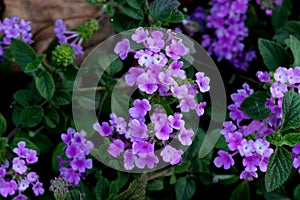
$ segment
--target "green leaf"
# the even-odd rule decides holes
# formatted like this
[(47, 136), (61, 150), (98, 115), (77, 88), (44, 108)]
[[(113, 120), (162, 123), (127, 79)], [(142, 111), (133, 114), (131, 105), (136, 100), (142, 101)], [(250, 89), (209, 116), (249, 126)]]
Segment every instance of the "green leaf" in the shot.
[[(1, 165), (4, 164), (5, 160), (7, 160), (7, 152), (5, 148), (1, 148), (3, 149), (0, 149), (0, 163)], [(1, 200), (1, 196), (0, 198)]]
[(242, 183), (237, 186), (234, 190), (231, 195), (230, 200), (239, 200), (241, 199), (246, 200), (250, 200), (251, 198), (250, 193), (249, 182), (245, 181), (242, 182)]
[(280, 134), (276, 133), (271, 133), (273, 134), (268, 134), (265, 138), (266, 140), (272, 144), (276, 145), (277, 146), (281, 146), (282, 144), (282, 136)]
[(206, 134), (201, 146), (200, 150), (199, 151), (199, 158), (203, 158), (210, 153), (210, 152), (214, 147), (217, 143), (219, 139), (220, 135), (220, 129), (216, 129)]
[(272, 24), (275, 30), (281, 28), (288, 19), (291, 13), (292, 5), (290, 0), (283, 0), (281, 5), (276, 6), (273, 10), (272, 12), (271, 21), (272, 19)]
[(176, 0), (156, 0), (150, 5), (149, 9), (149, 13), (155, 22), (156, 22), (160, 21), (163, 22), (167, 21), (170, 17), (172, 13), (172, 11), (178, 7), (179, 7), (180, 3)]
[(175, 184), (177, 179), (175, 174), (173, 172), (172, 175), (171, 175), (169, 183), (171, 184)]
[(52, 99), (54, 103), (58, 106), (60, 106), (67, 105), (71, 103), (71, 94), (69, 92), (62, 90), (60, 91), (55, 91), (55, 92)]
[(30, 105), (38, 104), (42, 99), (40, 95), (31, 90), (20, 90), (16, 92), (15, 92), (13, 96), (14, 96), (15, 101), (24, 107), (26, 107)]
[(23, 122), (24, 126), (29, 127), (33, 127), (37, 125), (41, 122), (42, 118), (43, 118), (44, 112), (41, 106), (40, 106), (34, 105), (36, 106), (30, 106), (25, 108), (21, 113), (21, 121)]
[(265, 106), (266, 100), (268, 98), (268, 94), (267, 93), (258, 91), (254, 93), (245, 99), (241, 105), (241, 108), (243, 112), (244, 112), (250, 117), (257, 120), (261, 120), (267, 118), (271, 113), (270, 109)]
[(294, 63), (291, 65), (295, 66), (299, 66), (300, 64), (300, 42), (297, 38), (292, 35), (290, 35), (289, 39), (287, 39), (284, 41), (286, 44), (291, 50), (293, 54), (294, 59)]
[(210, 166), (213, 153), (214, 152), (210, 152), (208, 155), (203, 158), (196, 158), (192, 163), (192, 171), (195, 173), (210, 173), (210, 167), (212, 166)]
[(186, 177), (182, 177), (178, 179), (175, 185), (175, 191), (177, 200), (187, 200), (191, 198), (194, 195), (195, 191), (195, 184), (194, 180)]
[(42, 55), (37, 56), (35, 60), (27, 64), (24, 70), (25, 73), (29, 73), (37, 71), (40, 66), (41, 66), (43, 61), (46, 56), (47, 55), (42, 54)]
[(113, 199), (117, 200), (144, 200), (145, 198), (146, 190), (145, 190), (147, 185), (148, 179), (148, 178), (145, 172), (139, 179), (135, 179), (129, 186), (125, 191), (118, 195)]
[(122, 9), (122, 13), (126, 15), (131, 18), (138, 20), (142, 20), (143, 19), (143, 15), (139, 12), (140, 11), (129, 7), (123, 7)]
[(101, 176), (101, 179), (99, 176), (97, 184), (95, 188), (95, 189), (96, 198), (97, 200), (106, 199), (107, 196), (109, 183), (106, 178), (105, 178)]
[(24, 147), (38, 151), (37, 152), (37, 154), (40, 154), (40, 150), (33, 142), (26, 138), (22, 137), (15, 137), (10, 146), (11, 148), (12, 149), (18, 146), (17, 145), (17, 144), (22, 141), (24, 141), (26, 144), (26, 146)]
[(0, 113), (0, 136), (6, 131), (7, 127), (7, 123), (3, 115)]
[(112, 181), (109, 188), (109, 192), (110, 196), (115, 196), (119, 191), (127, 182), (129, 178), (128, 173), (118, 172), (118, 178), (116, 180)]
[(263, 195), (265, 200), (291, 200), (291, 199), (286, 192), (287, 191), (283, 191), (277, 190), (276, 191), (267, 193), (268, 192), (264, 192)]
[(286, 130), (298, 128), (300, 125), (300, 98), (298, 93), (291, 91), (289, 91), (284, 94), (284, 95), (282, 103), (282, 116), (283, 120), (282, 124), (281, 131), (286, 131)]
[(120, 32), (134, 28), (136, 28), (137, 27), (136, 22), (136, 20), (134, 20), (123, 13), (117, 12), (110, 18), (110, 22), (114, 30), (117, 30), (115, 31)]
[(13, 39), (10, 47), (13, 57), (18, 65), (20, 65), (23, 71), (26, 67), (26, 65), (32, 62), (36, 59), (36, 55), (34, 51), (28, 44), (21, 40), (17, 39)]
[(61, 156), (63, 160), (66, 160), (66, 156), (64, 152), (63, 151), (64, 146), (65, 148), (65, 143), (61, 142), (56, 146), (56, 147), (53, 152), (52, 157), (52, 169), (54, 172), (58, 172), (59, 171), (59, 167), (58, 162), (59, 162), (57, 158), (57, 156)]
[(291, 153), (284, 148), (279, 146), (278, 145), (274, 153), (270, 156), (268, 164), (267, 171), (265, 177), (265, 185), (267, 192), (271, 192), (279, 187), (284, 184), (284, 183), (288, 178), (292, 170), (292, 160)]
[(294, 199), (300, 199), (300, 184), (298, 184), (294, 190), (293, 195), (294, 195)]
[(31, 139), (34, 144), (39, 148), (41, 153), (48, 153), (52, 152), (54, 148), (54, 144), (53, 143), (45, 134), (39, 133), (35, 135), (35, 137)]
[(298, 39), (299, 41), (300, 37), (300, 23), (299, 21), (295, 21), (291, 20), (290, 21), (286, 21), (283, 27), (282, 27), (276, 31), (276, 35), (272, 38), (280, 42), (284, 43), (284, 40), (288, 39), (290, 36), (291, 35), (292, 35)]
[(161, 180), (156, 180), (150, 183), (148, 183), (147, 187), (147, 191), (159, 191), (163, 189), (164, 187), (163, 181)]
[(189, 161), (184, 161), (182, 164), (178, 165), (177, 164), (174, 168), (174, 172), (177, 174), (178, 174), (188, 171), (188, 168), (191, 166), (191, 162)]
[(51, 107), (44, 109), (44, 121), (47, 126), (51, 128), (55, 128), (59, 122), (59, 116), (58, 112), (53, 108)]
[(264, 63), (268, 68), (268, 69), (272, 71), (276, 69), (280, 66), (289, 66), (290, 62), (290, 56), (286, 50), (280, 45), (272, 41), (267, 40), (265, 39), (259, 38), (258, 43), (260, 53), (262, 56)]
[(282, 139), (282, 144), (291, 146), (295, 146), (296, 144), (300, 144), (300, 133), (289, 133), (285, 135), (284, 135)]
[(6, 147), (6, 146), (8, 142), (8, 138), (4, 137), (0, 137), (0, 150)]
[(15, 126), (17, 126), (20, 122), (21, 124), (21, 118), (20, 114), (23, 110), (20, 106), (16, 105), (13, 109), (12, 116), (12, 120)]
[(66, 194), (66, 200), (70, 199), (71, 200), (79, 199), (83, 199), (84, 194), (82, 193), (77, 189), (73, 189), (69, 190)]
[(143, 6), (141, 5), (145, 3), (145, 1), (143, 0), (142, 1), (136, 0), (126, 0), (126, 3), (133, 8), (139, 10), (140, 8), (141, 10)]
[(175, 11), (174, 13), (173, 11), (168, 20), (168, 23), (178, 23), (182, 22), (182, 21), (184, 18), (184, 14), (180, 11)]
[(111, 76), (115, 75), (118, 72), (122, 69), (123, 65), (123, 63), (120, 58), (118, 58), (114, 60), (109, 66), (106, 70), (108, 75)]
[(220, 149), (227, 151), (229, 151), (229, 146), (228, 148), (226, 140), (224, 136), (225, 135), (221, 135), (218, 141), (215, 146), (215, 148)]
[(45, 99), (49, 101), (52, 97), (54, 93), (55, 89), (55, 85), (54, 81), (52, 77), (48, 72), (44, 71), (42, 71), (39, 75), (35, 77), (35, 84), (37, 89), (41, 96), (45, 98)]

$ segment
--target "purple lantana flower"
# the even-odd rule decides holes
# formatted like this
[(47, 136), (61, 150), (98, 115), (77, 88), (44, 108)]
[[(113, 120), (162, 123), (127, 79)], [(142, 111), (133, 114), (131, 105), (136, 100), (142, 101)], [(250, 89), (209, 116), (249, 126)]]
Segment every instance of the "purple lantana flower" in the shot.
[(26, 162), (22, 159), (18, 157), (16, 158), (14, 158), (12, 162), (13, 164), (12, 168), (13, 168), (14, 171), (20, 174), (24, 174), (27, 170)]
[(187, 129), (183, 128), (179, 133), (178, 138), (180, 142), (184, 145), (191, 145), (192, 141), (191, 138), (194, 134), (194, 131), (191, 129)]
[(135, 32), (132, 36), (132, 40), (136, 42), (137, 43), (141, 43), (145, 41), (146, 41), (147, 38), (149, 34), (148, 30), (144, 30), (142, 27), (138, 27), (140, 28), (137, 28)]
[(172, 40), (172, 44), (166, 47), (166, 55), (174, 60), (178, 60), (181, 57), (187, 54), (188, 53), (188, 49), (183, 45), (182, 40), (177, 40), (179, 41)]
[(120, 154), (124, 149), (125, 144), (124, 143), (122, 140), (118, 139), (117, 139), (113, 141), (114, 142), (110, 144), (108, 150), (108, 152), (111, 156), (116, 157), (120, 155)]
[(197, 72), (196, 75), (196, 81), (201, 92), (205, 92), (209, 91), (210, 87), (209, 85), (210, 81), (210, 78), (206, 76), (205, 76), (203, 72)]
[(146, 99), (144, 99), (140, 100), (138, 99), (134, 101), (133, 104), (134, 107), (130, 108), (129, 111), (129, 112), (131, 116), (132, 117), (137, 119), (142, 118), (146, 115), (147, 112), (151, 110), (151, 106), (148, 100)]
[(165, 162), (169, 162), (172, 166), (173, 165), (181, 163), (181, 157), (183, 153), (183, 151), (182, 150), (178, 150), (174, 148), (169, 145), (167, 145), (161, 152), (160, 154)]
[(134, 168), (134, 164), (137, 158), (136, 157), (133, 153), (131, 149), (129, 149), (125, 151), (124, 156), (124, 165), (125, 169), (130, 170)]
[(98, 132), (101, 136), (107, 136), (112, 134), (113, 130), (114, 129), (110, 126), (109, 125), (107, 122), (103, 122), (101, 126), (100, 125), (98, 122), (93, 125), (94, 130)]
[(0, 188), (0, 192), (3, 197), (7, 197), (9, 195), (11, 196), (15, 194), (15, 192), (18, 188), (18, 187), (17, 183), (13, 180), (10, 181), (6, 182), (5, 182), (3, 186)]
[(132, 146), (133, 146), (132, 152), (135, 154), (140, 153), (149, 153), (154, 151), (154, 145), (151, 143), (145, 141), (142, 141), (138, 142), (134, 142)]
[(153, 153), (140, 153), (138, 154), (138, 158), (135, 162), (135, 163), (137, 167), (142, 169), (146, 166), (150, 169), (151, 169), (155, 166), (154, 165), (158, 163), (159, 161), (158, 157), (152, 152)]
[(114, 49), (114, 52), (119, 55), (122, 60), (124, 60), (127, 56), (130, 50), (130, 43), (128, 39), (123, 39), (121, 42), (117, 43), (117, 44)]
[(218, 153), (219, 156), (214, 159), (214, 163), (219, 169), (222, 166), (224, 166), (224, 169), (229, 169), (233, 164), (234, 166), (234, 161), (231, 155), (226, 152), (222, 150), (219, 150)]
[(273, 84), (270, 89), (271, 94), (273, 98), (281, 98), (283, 97), (285, 92), (287, 92), (288, 89), (286, 84), (277, 82)]

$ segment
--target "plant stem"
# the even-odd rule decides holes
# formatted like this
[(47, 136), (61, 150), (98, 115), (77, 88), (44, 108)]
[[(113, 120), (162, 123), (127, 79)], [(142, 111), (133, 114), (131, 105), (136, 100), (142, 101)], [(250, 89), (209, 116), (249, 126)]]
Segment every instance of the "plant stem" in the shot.
[(22, 122), (21, 122), (8, 134), (7, 138), (10, 139), (13, 137), (22, 125)]
[[(151, 15), (148, 15), (148, 21), (151, 28), (154, 24), (153, 17), (152, 19)], [(146, 9), (146, 10), (149, 9), (149, 4), (148, 0), (146, 0), (146, 5), (145, 3)]]
[(103, 86), (97, 86), (99, 87), (95, 87), (83, 88), (79, 88), (78, 91), (87, 91), (91, 90), (100, 91), (105, 90), (108, 88)]
[(150, 180), (153, 180), (157, 178), (161, 177), (165, 175), (171, 171), (171, 168), (164, 170), (155, 174), (154, 174), (148, 178), (148, 182)]
[(99, 109), (97, 117), (98, 116), (99, 119), (101, 113), (102, 107), (108, 95), (108, 91), (107, 90), (104, 94), (99, 106)]

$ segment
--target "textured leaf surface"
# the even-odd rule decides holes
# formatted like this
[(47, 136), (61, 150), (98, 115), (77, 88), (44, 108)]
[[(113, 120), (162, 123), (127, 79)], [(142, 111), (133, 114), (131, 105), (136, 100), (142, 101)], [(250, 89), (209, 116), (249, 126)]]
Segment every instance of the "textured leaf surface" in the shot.
[(260, 38), (258, 41), (259, 50), (261, 55), (263, 59), (264, 64), (268, 67), (269, 70), (274, 70), (278, 68), (280, 66), (289, 66), (290, 62), (290, 57), (287, 51), (280, 45), (276, 43), (275, 42)]
[(278, 146), (273, 154), (270, 156), (266, 174), (265, 177), (265, 185), (267, 192), (271, 192), (279, 187), (284, 184), (284, 183), (288, 178), (292, 170), (292, 162), (291, 153), (284, 148), (279, 146)]
[(270, 109), (265, 106), (268, 95), (264, 92), (255, 92), (244, 100), (241, 106), (242, 111), (244, 112), (250, 117), (257, 120), (261, 120), (267, 118), (271, 113)]
[(298, 93), (291, 91), (287, 91), (289, 92), (286, 92), (283, 98), (282, 105), (282, 117), (283, 119), (281, 131), (285, 131), (289, 129), (294, 129), (300, 127), (300, 98)]
[(45, 99), (49, 101), (52, 97), (54, 93), (55, 89), (55, 85), (54, 81), (52, 77), (48, 72), (44, 71), (43, 71), (36, 77), (35, 78), (35, 84), (37, 89), (41, 96), (45, 98)]

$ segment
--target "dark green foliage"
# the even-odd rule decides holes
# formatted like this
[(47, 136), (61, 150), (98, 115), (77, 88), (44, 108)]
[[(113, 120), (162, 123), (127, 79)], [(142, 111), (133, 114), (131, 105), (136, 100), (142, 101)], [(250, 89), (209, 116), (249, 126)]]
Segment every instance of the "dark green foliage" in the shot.
[(266, 102), (267, 97), (268, 99), (268, 94), (264, 92), (255, 92), (244, 100), (241, 106), (242, 111), (248, 115), (250, 117), (257, 120), (261, 120), (267, 118), (271, 113), (270, 109), (265, 106)]
[(148, 182), (148, 178), (146, 174), (145, 173), (139, 178), (134, 180), (125, 191), (115, 197), (115, 200), (144, 200), (145, 198), (147, 182)]

